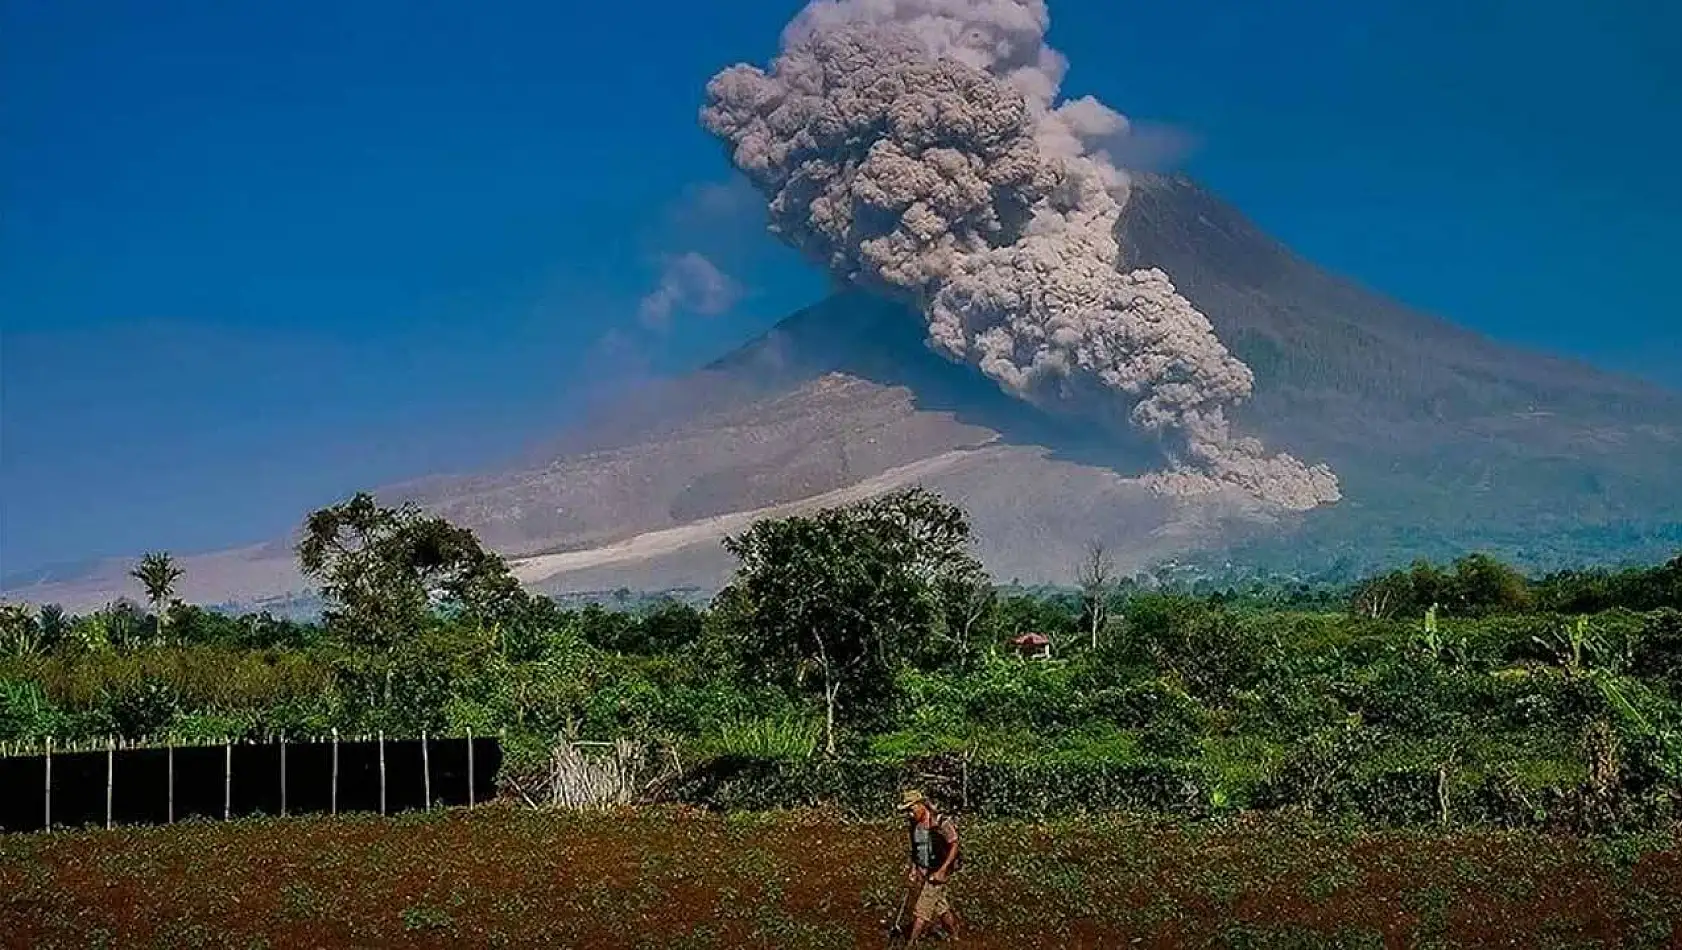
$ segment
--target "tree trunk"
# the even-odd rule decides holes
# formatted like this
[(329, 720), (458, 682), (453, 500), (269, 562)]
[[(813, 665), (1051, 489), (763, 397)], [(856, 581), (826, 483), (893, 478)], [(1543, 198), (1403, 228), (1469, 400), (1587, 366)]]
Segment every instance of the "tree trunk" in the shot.
[(827, 669), (825, 675), (826, 729), (826, 754), (833, 759), (836, 753), (835, 730), (835, 713), (837, 701), (838, 685), (831, 681)]

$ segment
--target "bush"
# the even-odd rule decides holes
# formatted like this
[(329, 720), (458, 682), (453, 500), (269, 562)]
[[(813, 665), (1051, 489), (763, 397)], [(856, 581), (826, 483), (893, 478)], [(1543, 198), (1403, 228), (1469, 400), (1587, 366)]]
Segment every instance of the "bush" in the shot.
[(65, 734), (66, 716), (44, 694), (36, 683), (0, 680), (0, 741), (36, 741)]
[(895, 764), (870, 761), (817, 760), (794, 762), (731, 756), (711, 760), (694, 769), (670, 790), (671, 800), (727, 811), (796, 807), (831, 807), (856, 816), (880, 817), (893, 811), (900, 788), (920, 786), (943, 808), (967, 814), (1028, 819), (1102, 811), (1158, 811), (1196, 816), (1210, 813), (1211, 785), (1206, 775), (1197, 769), (1164, 763), (972, 763), (965, 769), (950, 757)]
[(1468, 724), (1464, 680), (1455, 671), (1425, 659), (1414, 657), (1399, 657), (1364, 672), (1346, 693), (1343, 700), (1368, 723), (1416, 735), (1463, 732)]
[(1645, 616), (1633, 653), (1632, 672), (1637, 675), (1663, 681), (1677, 697), (1682, 698), (1682, 609), (1665, 609)]
[(1093, 697), (1092, 712), (1122, 728), (1139, 730), (1138, 742), (1140, 750), (1149, 755), (1166, 758), (1182, 758), (1194, 755), (1199, 747), (1198, 742), (1209, 726), (1211, 715), (1201, 704), (1171, 681), (1160, 679), (1124, 688), (1106, 690)]
[(1277, 642), (1265, 632), (1253, 616), (1203, 610), (1180, 616), (1166, 626), (1145, 646), (1159, 672), (1176, 675), (1185, 683), (1189, 692), (1207, 701), (1220, 702), (1230, 698), (1235, 693), (1254, 686), (1263, 678), (1268, 658), (1277, 648)]
[(179, 698), (171, 688), (161, 682), (147, 681), (123, 692), (110, 702), (110, 709), (117, 731), (121, 736), (153, 742), (166, 733), (180, 712)]
[(982, 725), (1004, 728), (1029, 728), (1042, 733), (1070, 728), (1086, 721), (1090, 715), (1083, 698), (1074, 687), (1074, 675), (1069, 667), (1061, 664), (1022, 661), (1014, 658), (998, 658), (985, 661), (978, 673), (967, 680), (963, 697), (965, 719)]
[(1301, 807), (1313, 811), (1347, 811), (1354, 802), (1353, 788), (1361, 762), (1370, 756), (1379, 744), (1379, 735), (1372, 730), (1351, 726), (1319, 732), (1289, 752), (1276, 772), (1257, 793), (1257, 803), (1262, 807)]
[(813, 757), (823, 734), (824, 724), (815, 718), (784, 717), (772, 719), (741, 719), (720, 723), (706, 740), (706, 746), (714, 755), (766, 760), (804, 760)]

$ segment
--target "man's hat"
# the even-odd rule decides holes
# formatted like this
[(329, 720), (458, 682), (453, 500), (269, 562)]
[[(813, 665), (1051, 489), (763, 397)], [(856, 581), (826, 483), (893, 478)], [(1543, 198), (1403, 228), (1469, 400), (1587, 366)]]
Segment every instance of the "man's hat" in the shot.
[(920, 790), (907, 790), (902, 793), (902, 803), (898, 806), (899, 810), (908, 810), (913, 806), (919, 803), (927, 801), (924, 795)]

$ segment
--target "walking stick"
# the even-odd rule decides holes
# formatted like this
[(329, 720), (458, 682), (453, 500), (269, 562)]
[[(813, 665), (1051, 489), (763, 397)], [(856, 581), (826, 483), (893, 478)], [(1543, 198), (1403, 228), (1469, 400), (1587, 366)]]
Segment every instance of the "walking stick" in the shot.
[[(904, 938), (903, 921), (904, 915), (910, 901), (912, 890), (908, 887), (902, 897), (902, 901), (895, 919), (894, 926), (889, 930), (888, 944), (889, 948), (900, 944), (896, 943)], [(916, 889), (920, 894), (921, 888), (921, 881)]]
[(909, 902), (910, 892), (908, 888), (902, 896), (902, 901), (893, 924), (888, 933), (888, 944), (890, 948), (896, 945), (899, 938), (903, 936), (902, 925), (904, 913)]

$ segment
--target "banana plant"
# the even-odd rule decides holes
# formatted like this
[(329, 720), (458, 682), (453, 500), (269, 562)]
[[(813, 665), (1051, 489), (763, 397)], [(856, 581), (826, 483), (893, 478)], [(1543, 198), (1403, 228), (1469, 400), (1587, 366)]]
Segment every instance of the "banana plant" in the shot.
[(1439, 605), (1434, 603), (1426, 612), (1422, 629), (1417, 640), (1432, 658), (1440, 660), (1450, 644), (1440, 625), (1439, 618)]
[(1554, 652), (1564, 667), (1574, 674), (1581, 673), (1585, 667), (1585, 661), (1589, 655), (1601, 655), (1604, 651), (1604, 644), (1595, 631), (1590, 628), (1587, 617), (1579, 617), (1562, 631), (1556, 629), (1546, 641), (1540, 637), (1532, 637), (1533, 642)]
[(1617, 677), (1603, 671), (1596, 671), (1593, 680), (1603, 698), (1634, 734), (1653, 740), (1659, 750), (1661, 769), (1672, 778), (1682, 777), (1682, 737), (1671, 724), (1653, 721), (1639, 709)]

